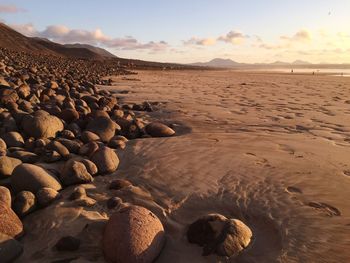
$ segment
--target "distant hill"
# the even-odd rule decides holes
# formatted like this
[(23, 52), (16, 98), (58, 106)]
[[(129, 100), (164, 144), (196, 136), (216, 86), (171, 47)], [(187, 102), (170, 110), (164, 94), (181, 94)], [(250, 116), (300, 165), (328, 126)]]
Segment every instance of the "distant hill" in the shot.
[(86, 44), (74, 43), (76, 44), (66, 44), (63, 46), (70, 48), (85, 48), (104, 57), (109, 58), (118, 58), (115, 55), (102, 48), (101, 48)]
[(73, 58), (79, 58), (99, 60), (105, 59), (107, 57), (112, 57), (113, 55), (107, 51), (93, 46), (76, 44), (72, 45), (62, 45), (51, 41), (47, 39), (34, 37), (34, 38), (24, 36), (3, 23), (0, 23), (0, 47), (6, 48), (12, 50), (25, 52), (30, 53), (43, 54), (47, 54), (66, 57)]
[(239, 63), (230, 59), (226, 59), (216, 58), (208, 62), (204, 62), (192, 63), (191, 65), (197, 66), (212, 67), (228, 68), (232, 67), (236, 67), (242, 65), (242, 63)]
[(255, 68), (284, 67), (291, 68), (295, 66), (310, 66), (315, 65), (309, 62), (301, 60), (295, 60), (294, 62), (290, 63), (281, 61), (277, 61), (270, 63), (256, 63), (252, 64), (246, 63), (240, 63), (230, 59), (215, 58), (208, 62), (203, 62), (193, 63), (189, 64), (192, 65), (206, 67), (228, 68)]

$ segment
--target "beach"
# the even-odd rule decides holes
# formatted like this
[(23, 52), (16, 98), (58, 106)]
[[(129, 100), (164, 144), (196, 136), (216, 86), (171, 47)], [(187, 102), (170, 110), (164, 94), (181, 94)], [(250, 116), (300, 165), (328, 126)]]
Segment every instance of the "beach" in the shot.
[[(157, 102), (158, 110), (151, 112), (136, 112), (137, 116), (164, 121), (177, 132), (176, 136), (168, 138), (151, 138), (130, 140), (124, 150), (117, 151), (120, 161), (119, 169), (110, 175), (96, 177), (94, 183), (84, 185), (91, 197), (98, 201), (92, 209), (70, 206), (64, 197), (69, 195), (73, 187), (62, 190), (63, 199), (47, 208), (29, 215), (23, 220), (26, 229), (31, 229), (22, 240), (25, 250), (18, 262), (27, 262), (34, 257), (39, 262), (71, 258), (71, 262), (104, 261), (99, 248), (100, 233), (104, 223), (108, 218), (108, 210), (102, 205), (110, 195), (105, 186), (117, 177), (129, 180), (134, 185), (126, 190), (112, 193), (121, 197), (123, 201), (144, 206), (156, 214), (164, 225), (166, 236), (166, 244), (156, 262), (347, 262), (350, 258), (350, 253), (346, 251), (350, 244), (350, 203), (346, 201), (350, 182), (350, 126), (347, 121), (350, 113), (350, 79), (330, 76), (299, 75), (224, 71), (140, 71), (131, 78), (120, 76), (113, 77), (113, 85), (105, 88), (117, 94), (122, 103)], [(203, 257), (199, 246), (187, 242), (186, 233), (189, 224), (207, 213), (219, 213), (231, 218), (237, 218), (251, 228), (253, 235), (252, 243), (236, 258), (222, 258), (214, 255)], [(74, 252), (58, 253), (50, 249), (56, 237), (64, 233), (78, 236), (85, 240), (77, 256)]]

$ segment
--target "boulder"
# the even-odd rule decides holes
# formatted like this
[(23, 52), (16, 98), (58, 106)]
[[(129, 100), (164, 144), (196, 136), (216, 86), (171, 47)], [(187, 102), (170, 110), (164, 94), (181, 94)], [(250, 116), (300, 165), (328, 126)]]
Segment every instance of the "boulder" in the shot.
[(202, 217), (190, 225), (187, 234), (187, 238), (190, 243), (194, 243), (203, 247), (203, 255), (218, 254), (216, 255), (228, 257), (236, 256), (250, 244), (252, 237), (252, 232), (242, 221), (235, 219), (228, 219), (224, 216), (219, 214), (210, 214)]
[(58, 198), (59, 198), (60, 194), (55, 190), (51, 188), (47, 187), (43, 187), (45, 188), (41, 188), (36, 194), (36, 198), (38, 203), (41, 207), (45, 207), (47, 206)]
[(21, 255), (23, 251), (23, 245), (13, 238), (5, 234), (1, 233), (0, 234), (0, 255), (1, 263), (10, 263), (14, 262), (16, 258), (17, 258)]
[(3, 135), (2, 138), (5, 142), (8, 148), (9, 147), (23, 147), (24, 145), (24, 140), (21, 134), (17, 132), (13, 131), (11, 132), (9, 132)]
[(38, 162), (40, 158), (37, 154), (27, 151), (18, 150), (9, 154), (9, 156), (10, 156), (23, 162), (24, 163), (33, 163)]
[(28, 191), (20, 191), (16, 196), (13, 203), (13, 209), (19, 217), (22, 217), (34, 211), (36, 207), (36, 200), (35, 196), (32, 192)]
[(9, 189), (3, 186), (0, 186), (0, 202), (1, 202), (9, 207), (11, 207), (11, 193)]
[(22, 123), (22, 127), (26, 134), (32, 137), (37, 138), (55, 138), (57, 133), (63, 130), (64, 126), (61, 120), (55, 116), (49, 114), (49, 113), (42, 111), (38, 111), (33, 115), (35, 116), (29, 115), (23, 117)]
[(66, 123), (70, 123), (78, 119), (79, 119), (79, 114), (75, 109), (71, 109), (67, 108), (69, 109), (64, 109), (60, 112), (59, 117), (65, 121)]
[(87, 171), (86, 167), (83, 163), (73, 159), (70, 159), (70, 160), (66, 162), (61, 173), (60, 178), (63, 184), (66, 185), (78, 184), (89, 183), (93, 181), (93, 179), (89, 172)]
[(105, 259), (110, 262), (127, 263), (151, 263), (158, 257), (163, 247), (165, 240), (164, 229), (162, 224), (158, 218), (150, 211), (145, 208), (137, 206), (128, 206), (112, 214), (106, 225), (102, 243)]
[(16, 167), (22, 163), (22, 161), (18, 159), (6, 156), (0, 156), (0, 178), (5, 178), (10, 177), (12, 173), (15, 168)]
[(6, 155), (7, 150), (7, 146), (4, 140), (0, 138), (0, 156)]
[(22, 235), (23, 231), (23, 225), (19, 218), (18, 217), (10, 207), (5, 204), (0, 202), (0, 233), (2, 233), (14, 238), (16, 238)]
[(115, 134), (115, 130), (120, 130), (120, 126), (108, 117), (103, 116), (99, 116), (91, 120), (88, 124), (86, 130), (94, 133), (98, 135), (103, 142), (108, 142)]
[(19, 192), (25, 190), (35, 193), (44, 187), (48, 187), (58, 191), (62, 188), (61, 185), (54, 175), (42, 168), (38, 166), (31, 164), (19, 164), (14, 170), (11, 177), (11, 183), (12, 187), (15, 192)]
[(154, 122), (149, 124), (145, 127), (146, 132), (151, 136), (154, 137), (166, 137), (173, 136), (175, 133), (175, 131), (169, 127), (164, 124), (158, 122)]
[(91, 157), (91, 161), (97, 166), (99, 174), (102, 174), (114, 172), (118, 167), (119, 163), (119, 159), (115, 151), (108, 147), (102, 146), (104, 147), (100, 147), (97, 151), (95, 151)]

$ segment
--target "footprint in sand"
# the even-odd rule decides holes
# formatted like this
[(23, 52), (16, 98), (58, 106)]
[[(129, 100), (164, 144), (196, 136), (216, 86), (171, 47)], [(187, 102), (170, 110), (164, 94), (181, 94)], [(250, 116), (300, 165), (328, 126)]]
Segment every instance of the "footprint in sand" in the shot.
[(346, 176), (350, 176), (350, 170), (347, 170), (343, 171), (343, 174)]
[(292, 186), (288, 186), (285, 190), (287, 192), (291, 194), (301, 194), (303, 193), (302, 190), (296, 187)]
[(336, 216), (341, 216), (341, 213), (337, 208), (325, 203), (321, 202), (308, 202), (307, 205), (326, 214), (326, 215), (331, 217)]

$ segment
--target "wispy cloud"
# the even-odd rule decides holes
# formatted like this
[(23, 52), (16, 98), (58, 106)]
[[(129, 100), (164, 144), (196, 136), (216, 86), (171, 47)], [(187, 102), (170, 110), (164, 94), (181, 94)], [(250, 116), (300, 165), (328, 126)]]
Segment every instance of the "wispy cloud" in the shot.
[(184, 45), (192, 45), (207, 46), (211, 46), (216, 44), (216, 39), (214, 38), (204, 38), (192, 37), (191, 39), (184, 41), (183, 40)]
[(0, 13), (14, 13), (25, 12), (26, 10), (22, 8), (17, 7), (16, 5), (9, 4), (5, 5), (7, 4), (0, 4)]
[(304, 29), (301, 29), (292, 36), (280, 36), (281, 41), (282, 40), (291, 41), (300, 41), (298, 42), (310, 41), (312, 39), (312, 35), (311, 34), (308, 30)]
[(169, 46), (168, 42), (162, 41), (151, 41), (144, 43), (140, 42), (135, 38), (128, 36), (120, 38), (113, 38), (104, 34), (101, 29), (96, 29), (91, 31), (87, 30), (77, 29), (71, 29), (63, 25), (53, 25), (47, 26), (43, 31), (39, 31), (30, 23), (26, 24), (20, 25), (9, 25), (14, 29), (25, 35), (33, 37), (38, 37), (47, 38), (53, 41), (60, 43), (81, 43), (95, 45), (99, 45), (120, 50), (149, 50), (153, 52), (161, 51), (166, 50)]
[(219, 37), (218, 40), (218, 41), (222, 41), (224, 42), (233, 44), (237, 45), (243, 43), (245, 39), (249, 38), (249, 36), (248, 35), (244, 35), (242, 32), (233, 30), (233, 31), (228, 32), (227, 34)]

